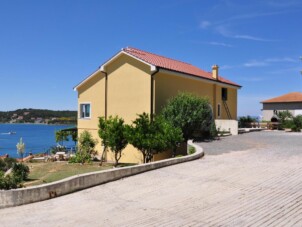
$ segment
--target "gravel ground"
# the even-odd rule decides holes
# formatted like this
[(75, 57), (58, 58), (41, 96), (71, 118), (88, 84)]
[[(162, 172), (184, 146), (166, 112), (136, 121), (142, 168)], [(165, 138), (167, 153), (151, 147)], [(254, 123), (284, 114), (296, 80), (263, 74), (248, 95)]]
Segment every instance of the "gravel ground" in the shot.
[(241, 226), (302, 226), (302, 134), (278, 132), (255, 132), (247, 134), (224, 138), (210, 143), (200, 143), (204, 148), (206, 155), (201, 159), (148, 172), (123, 179), (57, 198), (32, 204), (0, 210), (0, 226), (98, 226)]
[[(253, 149), (257, 149), (269, 147), (274, 149), (274, 153), (280, 153), (279, 150), (281, 150), (281, 154), (287, 155), (291, 155), (300, 154), (302, 142), (302, 133), (286, 133), (283, 131), (263, 131), (259, 132), (255, 132), (240, 134), (237, 136), (233, 136), (223, 137), (218, 140), (208, 142), (204, 142), (196, 143), (203, 147), (206, 155), (218, 155), (231, 152), (248, 150)], [(286, 152), (284, 152), (284, 148), (286, 148)]]

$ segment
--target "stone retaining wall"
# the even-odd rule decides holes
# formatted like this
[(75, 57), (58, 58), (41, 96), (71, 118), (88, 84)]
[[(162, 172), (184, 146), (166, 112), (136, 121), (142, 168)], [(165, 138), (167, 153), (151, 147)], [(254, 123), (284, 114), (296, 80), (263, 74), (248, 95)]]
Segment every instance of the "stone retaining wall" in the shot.
[(195, 147), (196, 151), (194, 154), (182, 157), (163, 160), (131, 167), (125, 167), (83, 174), (67, 178), (62, 180), (47, 184), (25, 188), (9, 190), (0, 190), (0, 208), (15, 206), (36, 202), (45, 200), (68, 194), (77, 191), (102, 184), (120, 179), (126, 177), (152, 170), (184, 162), (190, 161), (201, 158), (204, 154), (203, 149), (197, 146), (190, 141), (187, 144)]

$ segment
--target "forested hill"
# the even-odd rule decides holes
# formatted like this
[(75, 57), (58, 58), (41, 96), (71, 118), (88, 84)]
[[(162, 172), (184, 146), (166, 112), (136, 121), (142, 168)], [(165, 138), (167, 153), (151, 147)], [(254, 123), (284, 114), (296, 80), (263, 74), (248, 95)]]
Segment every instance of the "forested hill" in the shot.
[(19, 110), (11, 111), (0, 111), (0, 123), (35, 123), (56, 124), (75, 124), (77, 120), (77, 111), (70, 111), (66, 110), (62, 111), (58, 111), (42, 109), (17, 109)]

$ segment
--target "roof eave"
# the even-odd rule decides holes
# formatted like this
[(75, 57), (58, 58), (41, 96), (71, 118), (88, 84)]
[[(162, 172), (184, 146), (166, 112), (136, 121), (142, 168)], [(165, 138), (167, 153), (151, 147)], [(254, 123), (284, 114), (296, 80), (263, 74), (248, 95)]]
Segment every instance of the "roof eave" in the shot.
[(269, 102), (263, 101), (259, 103), (268, 104), (285, 103), (302, 103), (302, 99), (301, 101), (279, 101)]
[(81, 86), (93, 77), (99, 72), (102, 71), (100, 68), (98, 69), (88, 76), (86, 78), (73, 88), (74, 91), (77, 91), (80, 86)]
[(89, 80), (99, 72), (106, 72), (106, 66), (112, 62), (116, 59), (123, 54), (124, 54), (141, 62), (151, 67), (150, 68), (151, 73), (157, 71), (157, 67), (156, 66), (149, 63), (126, 52), (123, 49), (120, 51), (115, 55), (99, 67), (100, 68), (91, 74), (85, 79), (73, 88), (75, 92), (76, 91), (77, 91), (79, 87), (85, 83), (85, 82)]
[(241, 89), (242, 87), (243, 86), (227, 83), (222, 81), (209, 79), (209, 78), (199, 76), (192, 74), (181, 72), (174, 70), (164, 68), (160, 67), (158, 67), (160, 71), (164, 71), (171, 72), (175, 74), (179, 74), (179, 75), (192, 77), (198, 80), (201, 80), (209, 82), (209, 83), (218, 84), (226, 85), (236, 89)]

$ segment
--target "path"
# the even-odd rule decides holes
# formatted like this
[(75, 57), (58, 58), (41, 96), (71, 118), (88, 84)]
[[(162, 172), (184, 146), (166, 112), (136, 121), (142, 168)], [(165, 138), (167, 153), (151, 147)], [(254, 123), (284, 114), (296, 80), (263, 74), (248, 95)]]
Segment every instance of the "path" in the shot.
[(281, 132), (257, 132), (226, 138), (222, 140), (204, 144), (207, 155), (202, 159), (149, 172), (85, 190), (55, 199), (17, 207), (0, 210), (0, 226), (241, 226), (302, 226), (302, 134), (288, 134)]

